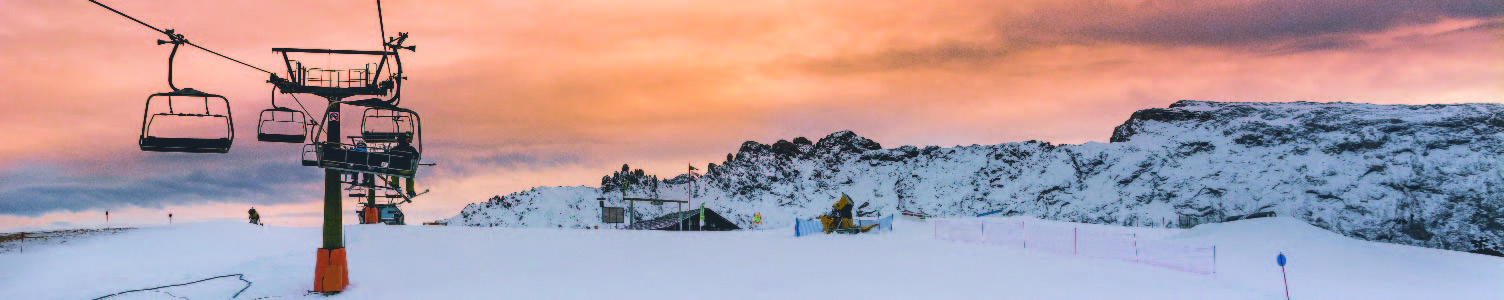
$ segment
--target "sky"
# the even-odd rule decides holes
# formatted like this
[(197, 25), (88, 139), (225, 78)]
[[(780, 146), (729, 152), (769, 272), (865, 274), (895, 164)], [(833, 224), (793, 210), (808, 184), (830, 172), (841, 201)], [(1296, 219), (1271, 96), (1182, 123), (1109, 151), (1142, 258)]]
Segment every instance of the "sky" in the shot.
[[(383, 3), (386, 33), (409, 32), (416, 51), (402, 54), (407, 77), (402, 104), (423, 115), (425, 167), (418, 184), (432, 192), (403, 207), (411, 224), (454, 216), (466, 204), (538, 186), (591, 186), (624, 163), (667, 178), (683, 172), (686, 165), (721, 161), (744, 141), (773, 142), (850, 130), (890, 148), (903, 145), (972, 145), (1036, 140), (1067, 144), (1107, 142), (1113, 128), (1137, 110), (1164, 107), (1178, 100), (1358, 102), (1388, 104), (1504, 102), (1504, 3), (1496, 0), (1420, 1), (1301, 0), (1283, 1), (1097, 0), (1083, 1), (416, 1), (390, 0)], [(147, 95), (166, 91), (168, 46), (155, 44), (162, 35), (86, 1), (0, 0), (0, 99), (6, 106), (0, 130), (0, 231), (167, 223), (168, 212), (178, 221), (241, 219), (252, 205), (273, 225), (317, 226), (321, 209), (320, 170), (298, 164), (301, 146), (255, 142), (256, 113), (271, 106), (267, 74), (194, 49), (181, 49), (175, 61), (174, 84), (229, 97), (236, 128), (236, 142), (230, 154), (141, 153), (136, 145)], [(351, 1), (160, 1), (105, 1), (110, 6), (160, 28), (176, 30), (195, 43), (266, 70), (285, 68), (274, 47), (378, 50), (381, 33), (374, 4)], [(324, 64), (357, 64), (365, 61), (325, 56)], [(312, 109), (327, 102), (306, 94), (298, 100)], [(353, 222), (354, 201), (346, 201), (346, 223)]]

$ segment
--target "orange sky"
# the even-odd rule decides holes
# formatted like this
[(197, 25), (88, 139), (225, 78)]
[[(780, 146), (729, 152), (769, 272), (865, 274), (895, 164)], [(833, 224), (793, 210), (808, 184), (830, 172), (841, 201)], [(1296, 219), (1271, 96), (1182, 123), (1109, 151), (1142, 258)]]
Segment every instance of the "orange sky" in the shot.
[[(410, 32), (418, 51), (403, 56), (410, 77), (402, 103), (425, 116), (425, 159), (440, 163), (420, 180), (435, 191), (405, 209), (414, 222), (452, 216), (465, 204), (538, 185), (591, 185), (624, 162), (667, 177), (682, 171), (684, 164), (718, 161), (747, 139), (766, 143), (801, 136), (816, 139), (834, 131), (851, 130), (885, 145), (963, 145), (1039, 140), (1061, 143), (1103, 142), (1135, 110), (1168, 105), (1177, 100), (1421, 103), (1502, 102), (1504, 91), (1504, 3), (1494, 0), (1383, 4), (1352, 0), (1236, 1), (788, 1), (388, 1), (384, 2), (388, 33)], [(230, 155), (146, 154), (135, 148), (145, 96), (165, 90), (167, 47), (154, 44), (161, 35), (86, 1), (21, 1), (0, 1), (0, 85), (6, 109), (0, 129), (0, 230), (29, 226), (88, 226), (107, 208), (126, 220), (157, 222), (169, 210), (189, 219), (239, 218), (248, 204), (271, 208), (293, 226), (316, 223), (317, 171), (296, 166), (298, 147), (254, 142), (255, 112), (269, 107), (267, 75), (190, 48), (178, 53), (177, 85), (223, 94), (232, 100), (239, 137)], [(154, 25), (178, 30), (196, 43), (266, 69), (279, 70), (282, 62), (268, 48), (291, 47), (375, 50), (379, 47), (374, 4), (355, 1), (163, 1), (108, 1), (105, 3)]]

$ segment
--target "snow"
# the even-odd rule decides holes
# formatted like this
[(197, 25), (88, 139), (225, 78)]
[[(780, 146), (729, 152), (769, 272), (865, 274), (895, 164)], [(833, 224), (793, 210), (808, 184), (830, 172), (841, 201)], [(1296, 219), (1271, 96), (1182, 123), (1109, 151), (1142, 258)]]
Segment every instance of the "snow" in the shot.
[[(1361, 241), (1343, 237), (1292, 218), (1281, 217), (1202, 225), (1168, 239), (1172, 241), (1219, 245), (1219, 269), (1234, 270), (1217, 275), (1224, 280), (1257, 283), (1263, 278), (1279, 277), (1279, 269), (1266, 267), (1275, 265), (1275, 256), (1283, 251), (1288, 260), (1286, 268), (1290, 276), (1292, 297), (1307, 299), (1499, 299), (1504, 293), (1504, 259), (1462, 252), (1446, 251), (1402, 245)], [(1268, 290), (1282, 287), (1276, 282), (1262, 282), (1251, 287)]]
[[(1497, 299), (1504, 291), (1504, 259), (1467, 253), (1360, 241), (1338, 235), (1290, 218), (1269, 218), (1200, 226), (1187, 230), (1059, 224), (1159, 237), (1177, 243), (1218, 245), (1220, 258), (1217, 275), (1202, 275), (1120, 260), (1081, 257), (991, 245), (941, 241), (933, 238), (933, 223), (898, 221), (893, 232), (873, 235), (822, 235), (794, 238), (791, 228), (725, 232), (675, 232), (573, 229), (357, 225), (345, 226), (352, 285), (336, 299), (997, 299), (1283, 299), (1284, 294), (1274, 256), (1281, 251), (1289, 257), (1290, 293), (1296, 299)], [(134, 230), (0, 254), (0, 299), (90, 299), (122, 291), (186, 282), (237, 272), (253, 284), (237, 299), (303, 299), (312, 282), (315, 249), (319, 244), (319, 228), (261, 227), (235, 223), (196, 223)], [(232, 277), (189, 286), (122, 295), (114, 299), (226, 299), (245, 285)]]

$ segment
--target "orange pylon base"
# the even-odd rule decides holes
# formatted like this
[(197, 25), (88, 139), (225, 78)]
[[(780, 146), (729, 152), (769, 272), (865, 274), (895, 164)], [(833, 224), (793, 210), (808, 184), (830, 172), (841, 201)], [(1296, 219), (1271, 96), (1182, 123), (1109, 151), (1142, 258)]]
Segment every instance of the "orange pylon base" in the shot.
[(342, 291), (349, 284), (345, 248), (329, 249), (322, 248), (318, 250), (314, 287), (313, 291), (321, 293), (337, 293)]
[(380, 222), (379, 217), (377, 209), (369, 207), (360, 210), (360, 214), (362, 217), (361, 224), (374, 224)]

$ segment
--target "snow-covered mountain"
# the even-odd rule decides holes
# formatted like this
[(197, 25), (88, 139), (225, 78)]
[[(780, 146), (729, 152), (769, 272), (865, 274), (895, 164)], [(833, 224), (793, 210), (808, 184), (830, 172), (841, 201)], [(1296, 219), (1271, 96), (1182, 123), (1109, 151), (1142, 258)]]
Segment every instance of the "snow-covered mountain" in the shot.
[[(1298, 218), (1317, 226), (1359, 239), (1465, 251), (1504, 246), (1504, 182), (1497, 161), (1504, 129), (1503, 106), (1495, 104), (1422, 105), (1382, 105), (1347, 103), (1226, 103), (1185, 100), (1164, 108), (1140, 110), (1114, 130), (1110, 143), (1059, 145), (1038, 141), (943, 148), (937, 146), (888, 148), (848, 131), (836, 132), (814, 142), (801, 137), (768, 145), (749, 141), (722, 163), (705, 166), (705, 175), (693, 180), (686, 174), (665, 180), (627, 168), (602, 178), (602, 187), (540, 187), (472, 204), (447, 221), (456, 225), (522, 227), (584, 227), (600, 225), (598, 197), (629, 197), (692, 198), (742, 226), (750, 223), (752, 213), (762, 213), (765, 227), (791, 226), (793, 220), (823, 213), (842, 192), (870, 205), (858, 212), (872, 216), (891, 215), (901, 210), (940, 216), (965, 216), (1000, 210), (1006, 215), (1030, 215), (1045, 219), (1117, 225), (1171, 227), (1190, 222), (1267, 211)], [(645, 219), (675, 210), (674, 206), (637, 205), (638, 218)], [(618, 200), (605, 202), (605, 206), (627, 206)]]

